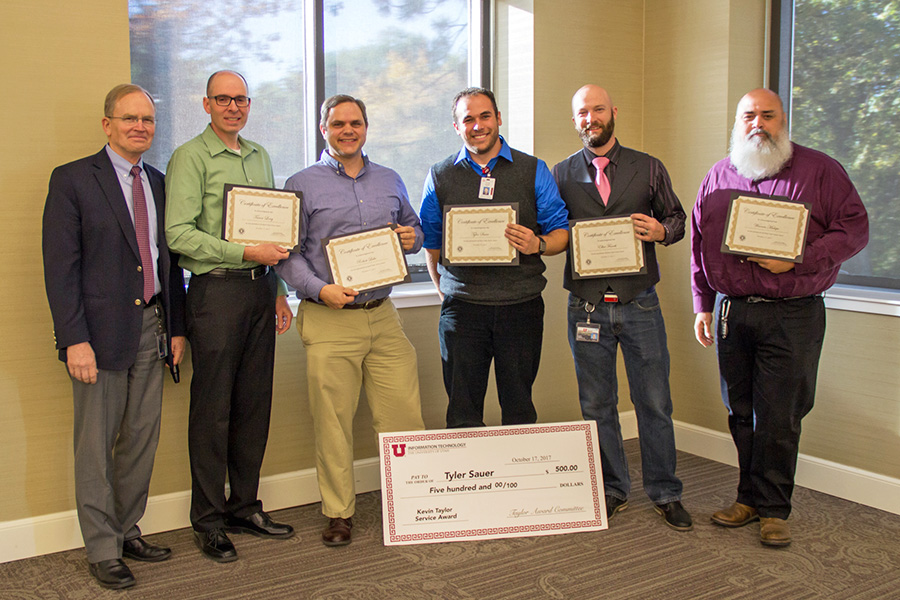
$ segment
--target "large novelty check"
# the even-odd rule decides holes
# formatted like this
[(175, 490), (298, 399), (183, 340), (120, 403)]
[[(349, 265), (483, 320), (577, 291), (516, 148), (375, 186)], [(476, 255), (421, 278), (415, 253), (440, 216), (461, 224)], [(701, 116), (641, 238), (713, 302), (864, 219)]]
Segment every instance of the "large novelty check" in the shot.
[(606, 513), (595, 421), (380, 434), (384, 545), (395, 545), (557, 534), (607, 529)]

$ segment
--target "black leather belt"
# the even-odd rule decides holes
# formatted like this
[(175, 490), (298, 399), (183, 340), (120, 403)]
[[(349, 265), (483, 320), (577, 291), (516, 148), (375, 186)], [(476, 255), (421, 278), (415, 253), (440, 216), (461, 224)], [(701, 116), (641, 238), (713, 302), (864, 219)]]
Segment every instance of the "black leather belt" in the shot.
[(729, 300), (744, 302), (749, 304), (764, 303), (774, 303), (787, 301), (807, 299), (820, 296), (817, 294), (815, 295), (810, 295), (789, 297), (777, 298), (771, 298), (759, 296), (728, 297)]
[(157, 294), (152, 297), (145, 305), (147, 308), (155, 306), (158, 302), (159, 294)]
[(200, 276), (205, 275), (218, 278), (224, 278), (247, 277), (254, 280), (264, 277), (269, 272), (269, 267), (264, 265), (260, 265), (256, 267), (248, 269), (238, 269), (216, 268)]
[[(355, 310), (357, 309), (368, 310), (376, 308), (382, 305), (387, 299), (386, 297), (357, 304), (345, 304), (343, 307), (344, 310)], [(319, 301), (308, 299), (308, 301), (324, 306), (328, 306), (324, 303)]]

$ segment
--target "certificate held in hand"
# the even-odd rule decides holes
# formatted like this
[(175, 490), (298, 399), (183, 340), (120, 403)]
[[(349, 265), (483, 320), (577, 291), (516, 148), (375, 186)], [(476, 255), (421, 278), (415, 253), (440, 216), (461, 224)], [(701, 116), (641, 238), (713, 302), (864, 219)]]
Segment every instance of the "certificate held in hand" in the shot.
[(520, 264), (518, 252), (505, 236), (506, 226), (517, 222), (518, 203), (504, 204), (465, 205), (445, 206), (443, 214), (443, 234), (442, 263), (446, 266), (507, 266)]
[(571, 271), (574, 279), (641, 274), (646, 274), (643, 242), (635, 236), (633, 220), (628, 216), (590, 219), (570, 220), (571, 238)]
[(267, 243), (275, 244), (286, 248), (292, 252), (299, 252), (300, 221), (302, 196), (301, 192), (225, 184), (223, 199), (223, 239), (245, 245), (255, 245)]
[(343, 236), (332, 237), (322, 241), (334, 283), (361, 292), (390, 286), (411, 281), (404, 253), (399, 237), (391, 227), (387, 226)]
[(733, 192), (721, 248), (721, 252), (764, 258), (772, 258), (801, 264), (804, 255), (809, 217), (810, 204), (791, 201), (784, 197), (757, 195), (744, 192)]

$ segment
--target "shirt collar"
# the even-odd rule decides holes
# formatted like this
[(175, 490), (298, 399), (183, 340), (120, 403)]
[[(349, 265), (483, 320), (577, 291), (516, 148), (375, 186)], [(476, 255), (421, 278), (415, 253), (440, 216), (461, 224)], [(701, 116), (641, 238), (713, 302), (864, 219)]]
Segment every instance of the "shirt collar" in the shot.
[[(107, 144), (105, 148), (115, 170), (120, 173), (124, 177), (129, 176), (134, 165), (118, 154)], [(143, 172), (144, 168), (142, 158), (140, 158), (136, 164)]]
[[(616, 139), (613, 146), (604, 156), (608, 158), (610, 163), (617, 166), (619, 156), (621, 147), (617, 139)], [(585, 159), (588, 164), (593, 164), (593, 159), (599, 156), (592, 152), (587, 148), (583, 148), (582, 153)]]
[[(320, 162), (341, 174), (345, 174), (343, 164), (332, 156), (331, 156), (326, 148), (322, 152), (320, 156)], [(358, 177), (364, 173), (369, 163), (369, 158), (364, 151), (362, 155), (363, 159), (363, 166), (360, 172), (357, 176)]]
[[(513, 162), (511, 150), (502, 135), (498, 137), (501, 143), (501, 148), (499, 154), (489, 162), (488, 166), (493, 167), (499, 157), (502, 157), (508, 161)], [(480, 170), (482, 167), (473, 161), (467, 148), (463, 146), (455, 159), (454, 164), (457, 164), (467, 159), (471, 165), (475, 166)]]
[[(223, 153), (238, 155), (238, 152), (228, 147), (215, 132), (209, 123), (201, 136), (209, 151), (211, 156), (214, 156)], [(250, 145), (240, 136), (238, 136), (238, 141), (241, 148), (240, 156), (244, 156), (256, 151), (256, 148)]]

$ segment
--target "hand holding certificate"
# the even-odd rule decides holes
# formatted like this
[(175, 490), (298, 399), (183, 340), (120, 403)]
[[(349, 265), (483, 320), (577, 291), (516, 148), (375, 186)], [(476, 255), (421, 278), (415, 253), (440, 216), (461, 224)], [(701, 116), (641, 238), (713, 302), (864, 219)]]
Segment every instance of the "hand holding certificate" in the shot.
[(384, 533), (384, 543), (388, 545), (546, 535), (606, 529), (606, 513), (595, 421), (380, 434)]
[(506, 226), (517, 222), (518, 204), (506, 204), (444, 206), (442, 262), (446, 265), (473, 265), (492, 266), (515, 265), (519, 263), (518, 253), (505, 236)]
[(635, 236), (634, 222), (630, 216), (624, 216), (570, 221), (571, 257), (572, 276), (576, 279), (617, 275), (628, 275), (645, 273), (643, 242)]
[(244, 245), (275, 244), (286, 248), (293, 252), (299, 252), (301, 201), (302, 195), (298, 192), (226, 184), (224, 188), (223, 217), (223, 239)]
[(794, 202), (784, 198), (749, 194), (745, 192), (733, 192), (722, 245), (722, 252), (762, 258), (772, 258), (797, 263), (803, 262), (810, 207), (808, 203)]
[(326, 239), (323, 243), (334, 283), (360, 292), (389, 286), (410, 281), (406, 260), (399, 237), (390, 226)]

